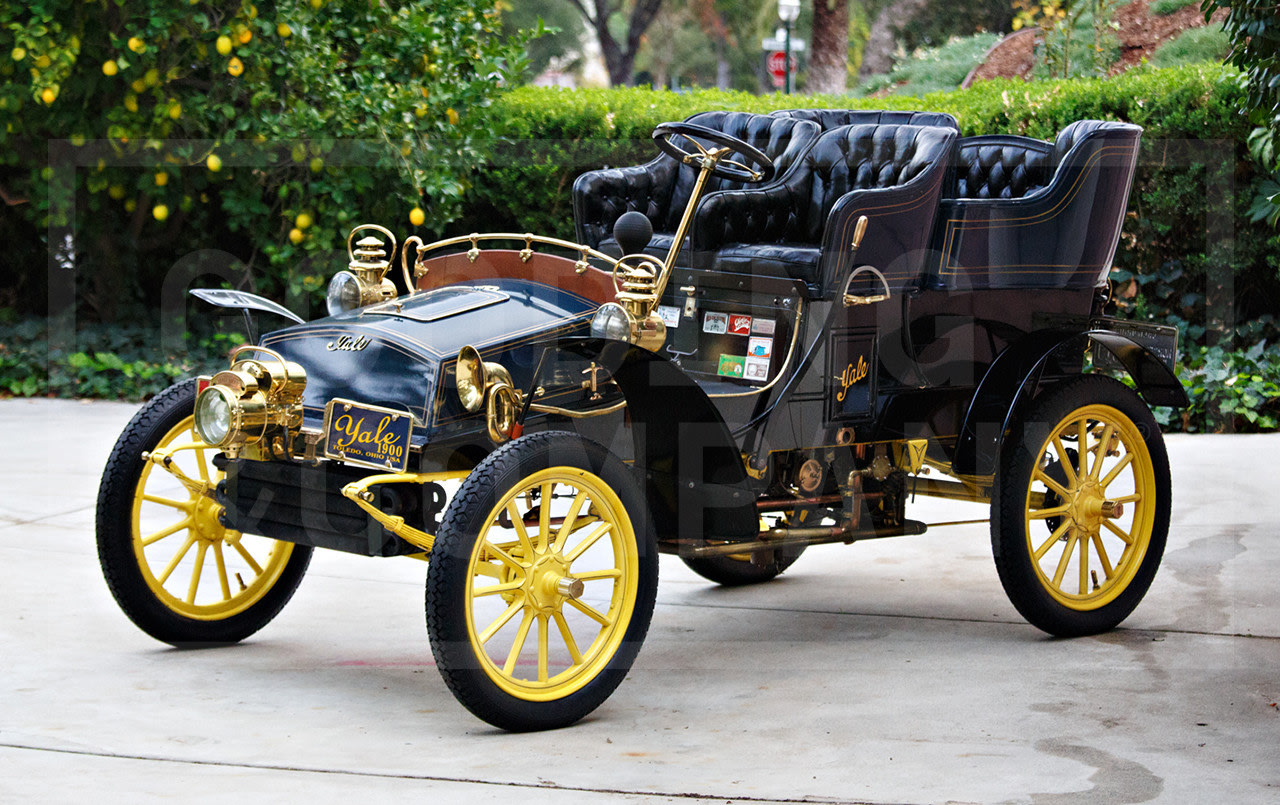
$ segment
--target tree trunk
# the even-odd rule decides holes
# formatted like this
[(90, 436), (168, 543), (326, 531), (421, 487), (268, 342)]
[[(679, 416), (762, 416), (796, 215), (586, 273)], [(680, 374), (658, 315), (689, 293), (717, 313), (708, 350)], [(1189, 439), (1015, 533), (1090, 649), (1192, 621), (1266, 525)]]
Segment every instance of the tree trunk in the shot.
[(839, 94), (845, 92), (847, 84), (848, 58), (848, 31), (849, 23), (848, 0), (815, 0), (810, 45), (811, 51), (806, 92)]
[(872, 75), (888, 73), (893, 68), (893, 55), (896, 48), (896, 35), (898, 30), (917, 16), (926, 4), (928, 0), (893, 0), (882, 9), (871, 26), (858, 76), (860, 80)]
[[(634, 79), (633, 75), (635, 58), (645, 33), (662, 5), (662, 0), (634, 0), (628, 26), (625, 48), (614, 37), (609, 28), (609, 17), (622, 6), (608, 0), (570, 0), (595, 31), (612, 85), (616, 86), (631, 85)], [(591, 11), (587, 8), (586, 2), (591, 2)]]

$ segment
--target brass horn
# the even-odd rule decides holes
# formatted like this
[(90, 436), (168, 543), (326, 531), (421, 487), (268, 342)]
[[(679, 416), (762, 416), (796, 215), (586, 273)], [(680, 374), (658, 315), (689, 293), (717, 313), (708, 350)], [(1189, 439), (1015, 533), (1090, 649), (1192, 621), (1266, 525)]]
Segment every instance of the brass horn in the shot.
[(456, 367), (456, 385), (460, 401), (467, 411), (473, 413), (479, 410), (484, 404), (486, 395), (490, 388), (499, 384), (504, 384), (510, 387), (514, 385), (509, 371), (499, 363), (483, 361), (476, 347), (466, 345), (459, 351)]

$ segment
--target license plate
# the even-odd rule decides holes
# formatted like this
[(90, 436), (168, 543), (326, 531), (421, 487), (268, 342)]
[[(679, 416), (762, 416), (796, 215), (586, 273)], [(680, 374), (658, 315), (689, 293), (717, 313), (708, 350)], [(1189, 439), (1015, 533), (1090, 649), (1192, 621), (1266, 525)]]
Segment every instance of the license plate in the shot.
[(333, 399), (325, 408), (325, 456), (353, 464), (403, 473), (407, 467), (410, 440), (412, 431), (412, 418), (407, 412), (363, 404), (341, 399)]

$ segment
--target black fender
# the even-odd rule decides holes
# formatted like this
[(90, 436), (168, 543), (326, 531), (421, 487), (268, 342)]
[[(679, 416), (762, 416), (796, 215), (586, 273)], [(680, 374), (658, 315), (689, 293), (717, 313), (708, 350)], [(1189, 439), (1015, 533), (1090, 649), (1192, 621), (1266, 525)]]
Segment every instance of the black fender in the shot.
[[(547, 346), (541, 366), (555, 365), (555, 353), (597, 363), (615, 383), (625, 398), (637, 469), (643, 473), (659, 536), (667, 540), (729, 539), (755, 539), (759, 530), (754, 495), (737, 444), (716, 407), (697, 384), (667, 358), (628, 343), (596, 338), (562, 338)], [(543, 373), (538, 371), (534, 387)]]
[(995, 471), (1004, 437), (1034, 394), (1046, 367), (1055, 355), (1065, 350), (1084, 351), (1090, 340), (1103, 346), (1117, 358), (1134, 381), (1139, 392), (1148, 405), (1183, 407), (1189, 404), (1184, 389), (1175, 374), (1153, 353), (1124, 335), (1103, 329), (1079, 330), (1049, 329), (1030, 333), (1001, 352), (992, 363), (975, 390), (960, 429), (953, 464), (953, 472), (965, 475), (992, 475)]

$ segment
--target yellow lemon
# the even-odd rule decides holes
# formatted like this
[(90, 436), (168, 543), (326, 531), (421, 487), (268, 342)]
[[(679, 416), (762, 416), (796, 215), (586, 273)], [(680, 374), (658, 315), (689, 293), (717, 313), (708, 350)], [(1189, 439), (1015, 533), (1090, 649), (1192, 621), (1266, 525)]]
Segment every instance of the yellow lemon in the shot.
[(169, 211), (166, 205), (162, 204), (158, 204), (153, 207), (152, 213), (154, 218), (158, 221), (162, 221), (166, 220), (169, 214)]
[(128, 111), (136, 113), (138, 110), (138, 106), (137, 99), (135, 95), (130, 94), (125, 96), (123, 103), (125, 107)]
[(217, 37), (215, 48), (218, 54), (225, 56), (229, 55), (231, 53), (233, 45), (231, 38), (225, 35)]
[(252, 40), (253, 34), (251, 30), (246, 27), (240, 30), (238, 36), (238, 41), (242, 44), (247, 44)]
[(143, 40), (138, 37), (131, 37), (127, 43), (128, 48), (135, 53), (141, 53), (145, 51), (146, 46)]
[(111, 198), (115, 200), (120, 200), (125, 196), (126, 192), (125, 188), (122, 186), (117, 184), (115, 185), (111, 185), (108, 189), (108, 193)]
[(295, 224), (298, 229), (304, 230), (310, 227), (313, 223), (312, 218), (308, 213), (304, 212), (297, 215), (295, 219)]
[(181, 117), (182, 111), (180, 103), (174, 102), (169, 106), (168, 113), (169, 117), (176, 120)]
[(36, 59), (35, 64), (37, 68), (44, 69), (49, 67), (52, 63), (50, 57), (46, 54), (42, 54)]
[(26, 55), (25, 49), (21, 47), (15, 47), (11, 52), (11, 58), (15, 61), (20, 61), (24, 59)]
[(215, 154), (210, 154), (206, 160), (206, 166), (208, 170), (215, 173), (221, 170), (222, 164), (220, 157)]
[(288, 234), (289, 240), (294, 244), (300, 243), (305, 237), (305, 235), (301, 229), (295, 227), (290, 230)]
[(45, 88), (41, 94), (41, 99), (46, 105), (50, 105), (57, 99), (57, 90), (53, 88)]
[(152, 68), (147, 70), (144, 75), (143, 79), (147, 86), (154, 86), (158, 84), (160, 79), (159, 71), (156, 68)]
[(290, 28), (286, 23), (281, 23), (277, 25), (276, 31), (279, 36), (285, 38), (289, 37), (292, 33)]
[(115, 76), (118, 72), (118, 64), (113, 60), (108, 60), (102, 64), (102, 71), (105, 76)]
[(315, 157), (310, 160), (309, 167), (310, 171), (314, 173), (319, 173), (324, 167), (324, 160), (319, 157)]
[(170, 176), (164, 172), (159, 172), (154, 175), (154, 181), (157, 186), (163, 186), (167, 185)]
[(310, 4), (313, 9), (320, 9), (323, 5), (323, 0), (310, 0)]
[(409, 218), (412, 225), (417, 226), (421, 226), (425, 220), (425, 213), (421, 208), (415, 207), (409, 212)]
[(446, 115), (451, 125), (457, 125), (459, 121), (459, 114), (451, 107), (446, 110)]
[(228, 73), (234, 77), (241, 75), (244, 69), (244, 65), (238, 57), (232, 57), (229, 61), (227, 67)]
[(135, 94), (139, 94), (145, 91), (148, 85), (141, 79), (137, 79), (130, 84), (131, 88)]

